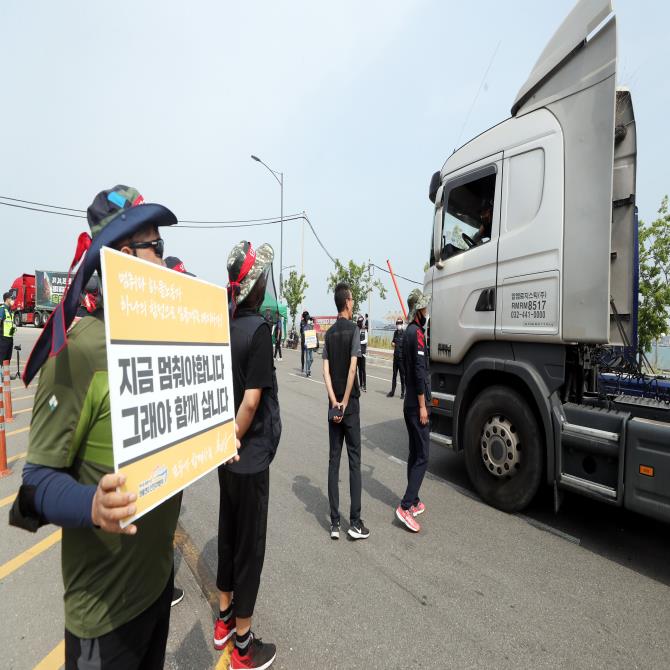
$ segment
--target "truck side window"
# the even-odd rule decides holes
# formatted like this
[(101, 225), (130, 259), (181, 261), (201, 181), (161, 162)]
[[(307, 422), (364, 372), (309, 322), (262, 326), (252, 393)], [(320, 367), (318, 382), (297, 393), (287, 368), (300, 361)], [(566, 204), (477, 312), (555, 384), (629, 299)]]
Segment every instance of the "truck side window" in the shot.
[(445, 189), (445, 197), (446, 205), (443, 209), (442, 246), (441, 259), (445, 260), (452, 256), (490, 241), (492, 234), (493, 213), (496, 179), (495, 167), (491, 166), (479, 172), (477, 176), (470, 175), (466, 178), (457, 179), (449, 189)]

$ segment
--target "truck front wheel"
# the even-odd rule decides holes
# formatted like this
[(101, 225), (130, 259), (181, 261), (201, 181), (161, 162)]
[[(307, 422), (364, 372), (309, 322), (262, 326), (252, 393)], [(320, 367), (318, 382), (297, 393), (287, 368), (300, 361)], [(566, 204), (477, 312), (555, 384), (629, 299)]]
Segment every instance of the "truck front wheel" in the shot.
[(41, 328), (43, 324), (42, 321), (42, 314), (38, 311), (34, 312), (33, 323), (35, 328)]
[(21, 326), (21, 314), (18, 310), (16, 313), (15, 311), (13, 322), (15, 327), (17, 328)]
[(536, 418), (528, 404), (521, 395), (509, 387), (493, 386), (483, 391), (475, 398), (467, 412), (463, 433), (466, 468), (471, 482), (484, 501), (501, 510), (508, 512), (520, 511), (528, 505), (536, 494), (541, 482), (544, 464), (541, 436)]

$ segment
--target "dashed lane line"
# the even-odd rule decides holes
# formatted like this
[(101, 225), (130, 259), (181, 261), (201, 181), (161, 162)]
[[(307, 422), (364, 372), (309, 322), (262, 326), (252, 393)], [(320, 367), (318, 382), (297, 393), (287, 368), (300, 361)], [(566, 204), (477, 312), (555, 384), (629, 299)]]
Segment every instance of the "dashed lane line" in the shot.
[(38, 556), (60, 541), (62, 534), (60, 529), (52, 533), (42, 540), (12, 559), (0, 566), (0, 581), (21, 567), (29, 561)]
[(17, 494), (13, 494), (4, 498), (0, 499), (0, 508), (10, 504), (13, 503), (14, 500)]
[(64, 641), (61, 641), (46, 657), (35, 666), (34, 670), (58, 670), (64, 666), (65, 660)]
[(31, 406), (31, 407), (13, 411), (13, 415), (16, 415), (28, 412), (31, 412), (33, 408), (33, 406)]
[(30, 430), (30, 426), (27, 426), (20, 429), (15, 430), (7, 432), (6, 431), (6, 436), (8, 437), (14, 435), (15, 435), (26, 432)]
[(25, 457), (28, 454), (25, 452), (23, 452), (12, 456), (7, 459), (7, 463), (9, 464), (21, 459)]
[(33, 398), (35, 394), (28, 394), (30, 395), (21, 396), (13, 398), (12, 397), (12, 402)]

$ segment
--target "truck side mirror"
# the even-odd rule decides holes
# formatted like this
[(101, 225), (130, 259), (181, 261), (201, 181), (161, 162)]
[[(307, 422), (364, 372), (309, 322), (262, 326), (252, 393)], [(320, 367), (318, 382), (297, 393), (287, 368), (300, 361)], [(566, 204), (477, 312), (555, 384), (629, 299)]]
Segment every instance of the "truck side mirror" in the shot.
[(437, 192), (440, 186), (441, 180), (440, 171), (437, 171), (432, 175), (429, 187), (429, 198), (432, 203), (435, 204)]

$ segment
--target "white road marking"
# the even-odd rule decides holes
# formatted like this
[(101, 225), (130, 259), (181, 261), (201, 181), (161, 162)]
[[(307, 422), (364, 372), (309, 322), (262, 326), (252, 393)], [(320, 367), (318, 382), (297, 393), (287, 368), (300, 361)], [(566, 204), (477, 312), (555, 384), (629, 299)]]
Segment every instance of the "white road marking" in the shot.
[(313, 379), (310, 377), (305, 377), (305, 376), (301, 374), (289, 373), (289, 376), (292, 376), (297, 378), (302, 379), (323, 385), (325, 385), (325, 383), (315, 379)]
[(389, 379), (377, 377), (373, 375), (367, 374), (367, 377), (391, 383), (391, 380)]

